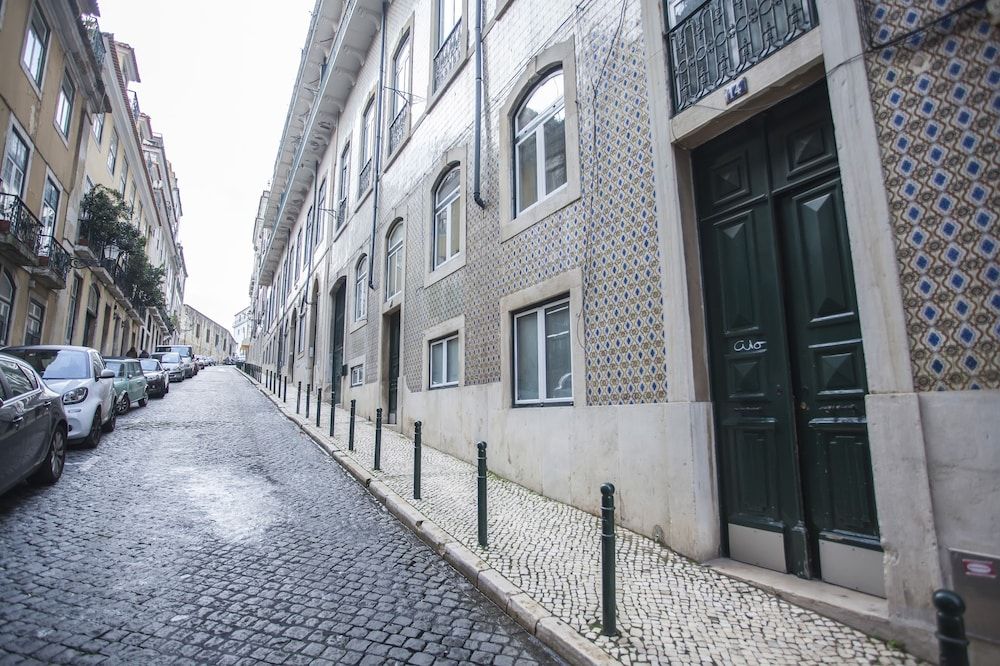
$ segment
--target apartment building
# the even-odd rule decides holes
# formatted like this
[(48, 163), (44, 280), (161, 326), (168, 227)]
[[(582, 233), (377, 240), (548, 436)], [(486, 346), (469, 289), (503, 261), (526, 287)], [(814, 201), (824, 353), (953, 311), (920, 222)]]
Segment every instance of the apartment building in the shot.
[(183, 316), (178, 334), (176, 344), (187, 344), (193, 347), (194, 354), (214, 357), (219, 363), (225, 358), (234, 354), (239, 349), (232, 333), (228, 329), (189, 305), (183, 304)]
[(235, 314), (233, 326), (234, 338), (238, 344), (237, 353), (245, 355), (249, 352), (252, 326), (252, 311), (250, 305)]
[(966, 595), (975, 653), (991, 659), (999, 640), (982, 571), (998, 569), (1000, 340), (996, 221), (1000, 106), (996, 18), (981, 3), (848, 0), (748, 3), (741, 0), (626, 0), (611, 2), (508, 0), (317, 0), (269, 188), (262, 195), (253, 234), (251, 362), (322, 392), (406, 432), (422, 420), (425, 443), (472, 461), (477, 440), (489, 441), (493, 471), (559, 501), (596, 513), (601, 482), (615, 482), (621, 523), (687, 556), (752, 580), (925, 656), (933, 653), (933, 589), (951, 586)]
[[(140, 112), (137, 95), (127, 87), (140, 79), (133, 48), (100, 31), (96, 3), (21, 1), (0, 3), (0, 28), (3, 32), (0, 75), (4, 138), (0, 229), (6, 226), (0, 290), (0, 343), (77, 344), (91, 346), (106, 354), (124, 354), (129, 348), (148, 349), (169, 338), (179, 318), (186, 272), (177, 236), (180, 205), (176, 179), (164, 154), (162, 138), (152, 132), (149, 117)], [(119, 192), (131, 212), (131, 222), (145, 241), (144, 250), (152, 267), (164, 266), (163, 307), (142, 301), (126, 268), (127, 255), (112, 243), (97, 247), (80, 212), (83, 196), (98, 186)]]

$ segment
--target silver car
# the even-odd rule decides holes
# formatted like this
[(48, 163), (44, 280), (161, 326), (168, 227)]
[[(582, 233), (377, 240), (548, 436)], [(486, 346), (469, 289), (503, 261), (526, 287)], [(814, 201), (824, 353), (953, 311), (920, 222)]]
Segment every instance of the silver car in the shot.
[(180, 382), (184, 380), (186, 375), (185, 368), (182, 363), (182, 358), (178, 353), (169, 351), (165, 352), (156, 352), (151, 355), (152, 359), (158, 361), (163, 369), (168, 373), (169, 381), (174, 382)]
[(68, 423), (67, 439), (71, 442), (81, 442), (91, 449), (99, 444), (102, 433), (112, 432), (116, 426), (116, 411), (114, 407), (114, 373), (106, 368), (101, 356), (96, 350), (85, 347), (55, 345), (8, 347), (3, 351), (24, 360), (38, 372), (48, 387), (61, 395)]

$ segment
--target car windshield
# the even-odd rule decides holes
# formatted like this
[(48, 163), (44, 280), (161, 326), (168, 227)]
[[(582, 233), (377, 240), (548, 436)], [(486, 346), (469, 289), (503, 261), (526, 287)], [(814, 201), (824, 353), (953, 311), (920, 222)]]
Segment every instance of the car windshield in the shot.
[(175, 352), (162, 352), (153, 354), (153, 358), (157, 359), (162, 363), (180, 363), (180, 356)]
[(123, 365), (122, 361), (112, 360), (106, 360), (105, 363), (108, 370), (115, 372), (116, 376), (123, 376), (122, 369)]
[(83, 379), (90, 378), (90, 360), (87, 352), (70, 350), (43, 350), (29, 349), (27, 350), (14, 350), (10, 352), (26, 361), (30, 365), (46, 380), (75, 379)]
[(141, 359), (140, 364), (144, 372), (145, 371), (157, 371), (161, 369), (158, 361), (153, 359)]

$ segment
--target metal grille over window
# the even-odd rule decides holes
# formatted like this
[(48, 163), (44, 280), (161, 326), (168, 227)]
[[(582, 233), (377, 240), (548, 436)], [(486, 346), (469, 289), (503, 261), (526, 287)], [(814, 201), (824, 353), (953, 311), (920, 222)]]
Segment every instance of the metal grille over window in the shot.
[(454, 26), (447, 38), (441, 46), (434, 58), (433, 74), (434, 78), (434, 91), (439, 90), (447, 80), (459, 62), (461, 54), (460, 42), (461, 34), (461, 22), (457, 22)]
[(372, 161), (370, 158), (364, 165), (359, 173), (358, 188), (358, 194), (359, 198), (368, 190), (371, 184)]
[(685, 109), (816, 26), (818, 19), (812, 0), (683, 0), (667, 0), (667, 15), (670, 27), (668, 35), (670, 64), (673, 83), (674, 113)]
[(339, 202), (336, 214), (336, 228), (339, 229), (342, 227), (346, 219), (347, 199), (345, 198)]

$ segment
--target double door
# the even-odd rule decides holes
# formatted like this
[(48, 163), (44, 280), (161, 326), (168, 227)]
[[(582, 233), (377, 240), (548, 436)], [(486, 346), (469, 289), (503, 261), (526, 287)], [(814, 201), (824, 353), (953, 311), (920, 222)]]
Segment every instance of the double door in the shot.
[(693, 156), (707, 314), (712, 393), (715, 410), (723, 510), (723, 539), (732, 558), (809, 578), (818, 578), (875, 594), (882, 594), (882, 562), (871, 470), (864, 399), (867, 391), (862, 341), (834, 133), (824, 85), (820, 84), (742, 125), (697, 150)]

